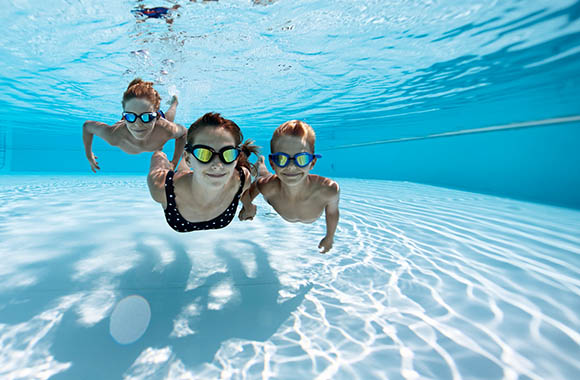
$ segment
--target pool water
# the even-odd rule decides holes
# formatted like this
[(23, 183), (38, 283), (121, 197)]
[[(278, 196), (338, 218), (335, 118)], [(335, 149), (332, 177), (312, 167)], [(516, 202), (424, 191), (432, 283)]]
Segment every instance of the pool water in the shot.
[(254, 222), (235, 221), (223, 230), (178, 235), (165, 224), (161, 207), (150, 200), (144, 179), (133, 176), (4, 176), (0, 183), (2, 224), (0, 230), (2, 265), (0, 299), (0, 378), (102, 379), (107, 378), (154, 379), (208, 378), (357, 379), (574, 379), (578, 373), (580, 349), (579, 319), (580, 211), (404, 182), (338, 179), (342, 188), (341, 219), (333, 251), (320, 255), (316, 247), (326, 228), (321, 220), (311, 225), (286, 223), (261, 199)]
[[(575, 380), (580, 378), (580, 164), (580, 0), (495, 1), (321, 0), (118, 1), (4, 0), (0, 3), (3, 32), (0, 42), (0, 286), (0, 379), (15, 379), (430, 379)], [(312, 173), (335, 179), (341, 187), (340, 218), (333, 251), (321, 255), (316, 247), (325, 234), (324, 217), (309, 225), (284, 222), (261, 197), (257, 199), (258, 213), (252, 222), (235, 221), (223, 230), (179, 234), (167, 227), (161, 207), (152, 200), (145, 184), (151, 153), (128, 155), (96, 138), (93, 147), (102, 171), (92, 174), (82, 146), (81, 127), (85, 119), (114, 123), (120, 119), (122, 92), (135, 76), (155, 82), (165, 111), (173, 94), (180, 99), (175, 122), (187, 126), (208, 111), (218, 112), (233, 121), (268, 154), (270, 137), (277, 126), (292, 118), (307, 121), (316, 130), (316, 153), (321, 154)], [(175, 7), (167, 18), (147, 19), (135, 15), (139, 7)], [(169, 142), (163, 149), (171, 158), (175, 143)]]

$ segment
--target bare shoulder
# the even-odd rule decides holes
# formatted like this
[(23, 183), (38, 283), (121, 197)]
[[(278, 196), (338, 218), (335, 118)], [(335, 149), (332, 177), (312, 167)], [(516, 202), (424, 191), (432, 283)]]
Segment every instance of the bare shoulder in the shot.
[(112, 128), (112, 126), (102, 122), (88, 120), (83, 123), (83, 127), (92, 133), (95, 133), (101, 130), (106, 130)]
[(257, 186), (259, 190), (264, 196), (268, 196), (278, 191), (280, 185), (278, 176), (274, 174), (267, 176), (258, 178), (257, 182)]
[(168, 121), (162, 118), (159, 118), (156, 122), (154, 131), (155, 130), (159, 135), (163, 135), (165, 138), (169, 139), (174, 133), (174, 127), (170, 124), (173, 124)]
[(164, 132), (165, 135), (169, 138), (173, 138), (180, 137), (186, 134), (187, 130), (185, 127), (167, 120), (163, 118), (161, 118), (157, 121), (156, 126), (160, 127), (159, 129)]
[(330, 200), (337, 199), (340, 193), (340, 189), (338, 183), (333, 180), (332, 179), (316, 175), (311, 175), (312, 182), (315, 186), (315, 190), (319, 192), (324, 199)]
[(174, 184), (181, 181), (183, 178), (189, 177), (192, 175), (193, 171), (189, 170), (184, 171), (182, 170), (179, 171), (174, 173), (174, 175), (173, 180)]
[(243, 191), (247, 190), (251, 185), (252, 183), (251, 179), (251, 175), (250, 170), (244, 167), (242, 167), (242, 171), (244, 175), (244, 184)]
[(127, 129), (124, 121), (119, 121), (111, 126), (107, 133), (108, 135), (106, 139), (111, 145), (116, 146), (121, 146), (122, 142), (127, 140), (129, 133)]
[(94, 121), (86, 121), (82, 126), (91, 133), (104, 139), (112, 145), (117, 145), (118, 141), (122, 138), (123, 130), (125, 125), (123, 121), (120, 121), (112, 125), (109, 125), (105, 123)]

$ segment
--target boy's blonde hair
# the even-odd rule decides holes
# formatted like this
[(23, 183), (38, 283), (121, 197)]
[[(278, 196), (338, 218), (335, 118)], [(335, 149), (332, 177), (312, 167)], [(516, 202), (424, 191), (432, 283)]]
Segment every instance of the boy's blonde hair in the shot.
[(312, 127), (308, 124), (302, 121), (298, 120), (292, 120), (284, 123), (277, 128), (274, 132), (271, 141), (271, 151), (274, 152), (274, 145), (278, 138), (282, 136), (295, 136), (303, 138), (310, 146), (313, 154), (314, 153), (316, 136), (314, 131)]

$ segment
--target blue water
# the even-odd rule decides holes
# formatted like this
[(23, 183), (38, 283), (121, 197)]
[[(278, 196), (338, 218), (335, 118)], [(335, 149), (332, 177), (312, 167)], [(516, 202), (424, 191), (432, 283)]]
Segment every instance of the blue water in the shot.
[[(580, 1), (333, 1), (109, 1), (103, 2), (6, 0), (0, 2), (3, 31), (0, 48), (0, 207), (0, 379), (175, 379), (182, 378), (379, 379), (575, 379), (580, 377), (580, 277), (578, 273), (580, 248)], [(272, 131), (285, 120), (303, 119), (317, 131), (317, 152), (323, 155), (313, 172), (336, 179), (341, 186), (341, 218), (333, 251), (323, 256), (314, 248), (324, 233), (324, 219), (312, 225), (287, 224), (259, 197), (257, 218), (251, 222), (234, 221), (226, 230), (180, 235), (167, 228), (161, 208), (149, 198), (145, 180), (151, 154), (128, 155), (96, 138), (94, 146), (102, 171), (92, 175), (81, 143), (81, 125), (87, 118), (112, 123), (119, 121), (121, 94), (136, 75), (155, 82), (164, 106), (173, 94), (180, 98), (175, 121), (186, 126), (207, 111), (216, 111), (240, 125), (246, 138), (254, 138), (267, 154)], [(141, 22), (130, 12), (138, 6), (180, 6), (170, 22), (151, 19)], [(164, 151), (173, 153), (173, 142)]]

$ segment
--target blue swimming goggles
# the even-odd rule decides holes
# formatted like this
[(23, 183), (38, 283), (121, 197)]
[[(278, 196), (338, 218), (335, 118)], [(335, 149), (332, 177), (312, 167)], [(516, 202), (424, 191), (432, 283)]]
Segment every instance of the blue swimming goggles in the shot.
[(307, 152), (298, 153), (292, 157), (285, 153), (277, 152), (279, 153), (270, 154), (269, 157), (277, 166), (282, 168), (287, 166), (292, 159), (295, 163), (299, 167), (304, 167), (308, 165), (316, 158), (321, 158), (321, 155), (316, 154), (312, 154)]
[(164, 113), (160, 110), (157, 112), (148, 112), (142, 113), (138, 115), (134, 113), (130, 112), (123, 112), (122, 114), (122, 118), (128, 122), (130, 123), (134, 123), (138, 117), (145, 123), (148, 123), (152, 121), (159, 116), (164, 117), (165, 117)]
[(232, 146), (228, 146), (224, 147), (218, 152), (211, 147), (203, 145), (195, 145), (185, 144), (185, 151), (190, 153), (199, 161), (205, 164), (209, 163), (213, 159), (214, 155), (218, 155), (221, 161), (225, 164), (230, 164), (234, 162), (238, 157), (240, 152), (239, 148)]

